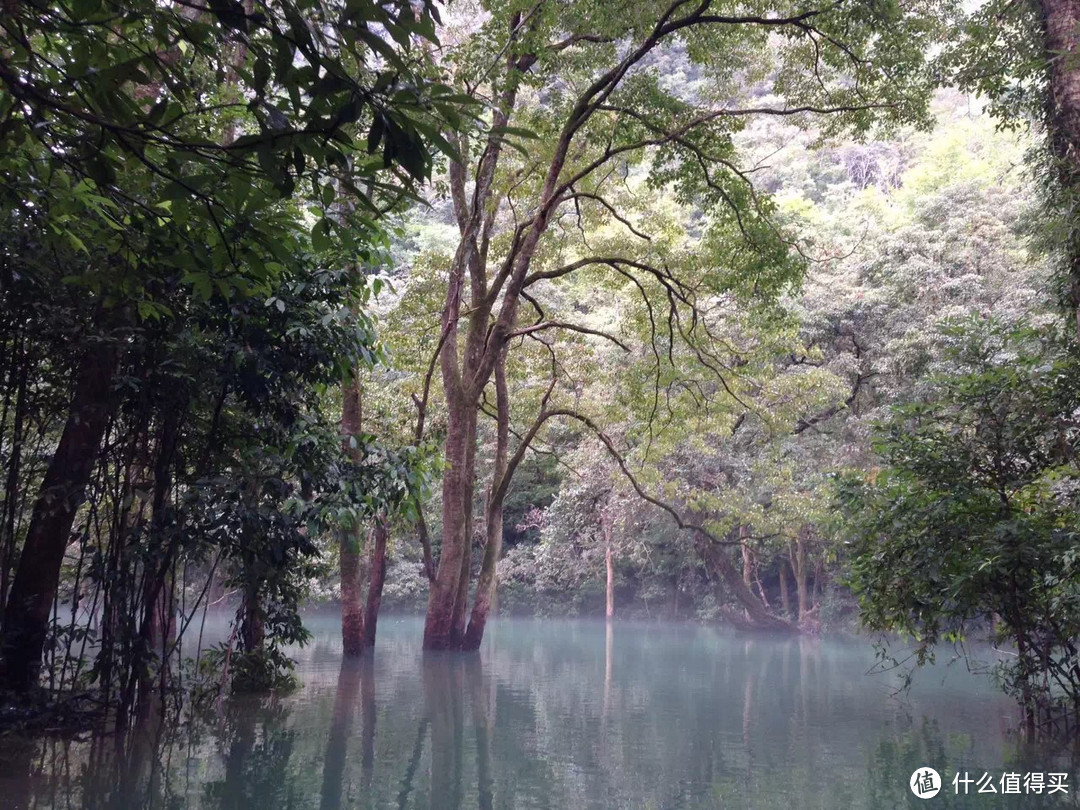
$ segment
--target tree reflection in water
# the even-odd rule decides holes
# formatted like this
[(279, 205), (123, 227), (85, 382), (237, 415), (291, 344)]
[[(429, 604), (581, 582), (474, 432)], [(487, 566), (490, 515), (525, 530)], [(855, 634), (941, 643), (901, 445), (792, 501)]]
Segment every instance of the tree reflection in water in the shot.
[[(1020, 752), (1008, 734), (1010, 707), (977, 677), (950, 684), (932, 676), (906, 705), (889, 699), (890, 683), (864, 674), (873, 661), (864, 644), (824, 640), (733, 637), (707, 629), (577, 622), (497, 622), (482, 654), (418, 652), (418, 623), (387, 622), (374, 656), (343, 660), (331, 627), (299, 658), (304, 688), (291, 695), (227, 700), (223, 711), (172, 729), (143, 724), (124, 737), (0, 743), (0, 808), (271, 810), (281, 808), (439, 810), (518, 808), (745, 808), (891, 807), (907, 805), (907, 781), (913, 769), (927, 764), (950, 778), (957, 767), (995, 772), (1030, 761), (1046, 771), (1069, 768), (1054, 752)], [(1054, 807), (1045, 794), (1037, 805), (985, 796), (936, 798), (943, 807)]]

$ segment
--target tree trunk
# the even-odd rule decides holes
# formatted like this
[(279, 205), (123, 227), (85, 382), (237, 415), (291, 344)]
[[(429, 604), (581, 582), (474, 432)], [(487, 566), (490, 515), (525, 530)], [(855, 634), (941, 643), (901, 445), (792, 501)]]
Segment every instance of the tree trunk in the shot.
[(6, 608), (11, 572), (15, 561), (14, 556), (16, 545), (16, 516), (19, 500), (20, 475), (24, 438), (24, 425), (26, 414), (27, 384), (30, 365), (22, 356), (15, 400), (14, 422), (11, 434), (10, 454), (4, 493), (5, 498), (3, 511), (0, 515), (0, 627), (4, 627), (4, 612)]
[(265, 640), (265, 627), (259, 592), (259, 583), (256, 582), (248, 585), (243, 598), (240, 635), (242, 650), (247, 653), (253, 652), (262, 648)]
[[(746, 531), (745, 527), (740, 527), (739, 532), (741, 543), (740, 548), (742, 560), (742, 575), (743, 583), (747, 592), (752, 592), (752, 556), (749, 548), (745, 540)], [(744, 607), (746, 620), (751, 621), (749, 610)]]
[(381, 602), (387, 566), (387, 556), (388, 530), (385, 517), (381, 516), (376, 521), (373, 530), (373, 539), (370, 564), (370, 574), (366, 604), (364, 624), (366, 643), (368, 647), (374, 647), (375, 643), (378, 618)]
[[(359, 525), (339, 528), (339, 558), (341, 593), (341, 613), (343, 648), (345, 655), (360, 655), (366, 647), (367, 637), (364, 624), (363, 581), (365, 577)], [(360, 451), (355, 439), (362, 431), (362, 403), (360, 385), (354, 375), (349, 375), (342, 383), (342, 410), (341, 429), (344, 455), (354, 462), (360, 461)]]
[(111, 388), (118, 361), (118, 352), (112, 345), (90, 349), (81, 361), (73, 399), (66, 424), (41, 486), (6, 606), (3, 636), (0, 646), (3, 662), (0, 680), (6, 688), (25, 693), (37, 683), (50, 614), (58, 586), (63, 558), (77, 510), (85, 498), (85, 491), (112, 408)]
[(497, 586), (497, 564), (500, 557), (503, 537), (503, 503), (505, 496), (504, 478), (507, 474), (509, 439), (509, 400), (505, 372), (505, 349), (494, 370), (496, 392), (497, 430), (496, 450), (485, 518), (485, 550), (476, 590), (471, 617), (462, 644), (464, 650), (478, 650), (481, 644), (487, 619), (493, 602)]
[(503, 529), (503, 516), (501, 502), (496, 509), (489, 508), (486, 520), (485, 553), (478, 581), (470, 620), (462, 644), (464, 650), (473, 651), (478, 650), (482, 642), (487, 619), (495, 596), (497, 575), (496, 568), (501, 549)]
[(454, 635), (458, 615), (465, 610), (460, 595), (463, 570), (467, 570), (471, 564), (472, 505), (474, 487), (475, 445), (477, 418), (475, 402), (448, 402), (448, 422), (444, 453), (445, 466), (442, 485), (442, 545), (435, 580), (430, 589), (423, 644), (426, 650), (458, 649), (462, 640)]
[(791, 614), (791, 605), (787, 570), (789, 565), (785, 560), (781, 559), (778, 566), (778, 573), (781, 603), (783, 612), (785, 618), (789, 618)]
[(825, 578), (824, 567), (824, 561), (819, 559), (814, 569), (814, 573), (812, 597), (813, 599), (812, 610), (816, 610), (820, 607), (821, 601), (824, 591)]
[(175, 584), (169, 571), (155, 588), (144, 588), (142, 598), (145, 615), (140, 630), (143, 648), (149, 658), (138, 669), (137, 704), (139, 717), (144, 719), (152, 715), (151, 708), (155, 705), (162, 706), (168, 684), (168, 656), (171, 647), (176, 638), (175, 606)]
[[(151, 506), (151, 537), (156, 548), (165, 548), (161, 560), (151, 559), (150, 570), (145, 572), (142, 599), (143, 620), (140, 629), (140, 636), (144, 650), (156, 658), (157, 678), (160, 693), (163, 697), (167, 686), (169, 648), (176, 634), (175, 613), (175, 581), (172, 573), (176, 544), (172, 537), (165, 543), (165, 531), (168, 521), (168, 499), (172, 486), (172, 468), (175, 456), (183, 411), (186, 406), (186, 401), (169, 410), (162, 423), (154, 469), (153, 494)], [(148, 711), (154, 684), (154, 663), (152, 659), (141, 669), (139, 682), (140, 712)]]
[[(1047, 101), (1047, 112), (1050, 148), (1058, 163), (1059, 180), (1070, 208), (1077, 209), (1080, 205), (1076, 198), (1080, 193), (1080, 66), (1076, 63), (1080, 54), (1080, 0), (1041, 0), (1041, 6), (1049, 80), (1049, 93)], [(1068, 247), (1069, 273), (1068, 297), (1075, 314), (1078, 337), (1080, 334), (1080, 244), (1075, 236)]]
[(341, 620), (343, 647), (344, 654), (348, 656), (360, 655), (366, 647), (367, 637), (364, 624), (363, 580), (364, 576), (361, 551), (358, 546), (355, 530), (343, 530), (340, 538), (339, 555), (341, 586)]
[(788, 633), (798, 632), (798, 627), (786, 620), (772, 614), (744, 582), (742, 575), (736, 568), (730, 557), (724, 550), (712, 548), (705, 551), (707, 563), (713, 571), (721, 577), (730, 592), (744, 609), (745, 618), (736, 613), (728, 616), (733, 622), (749, 628)]
[(605, 544), (606, 591), (606, 603), (605, 616), (607, 621), (612, 622), (614, 615), (614, 577), (613, 554), (611, 539), (611, 527), (609, 521), (602, 514), (602, 528)]
[(796, 585), (798, 620), (802, 621), (810, 610), (810, 604), (806, 558), (807, 532), (804, 528), (796, 534), (795, 545), (791, 559), (793, 573)]

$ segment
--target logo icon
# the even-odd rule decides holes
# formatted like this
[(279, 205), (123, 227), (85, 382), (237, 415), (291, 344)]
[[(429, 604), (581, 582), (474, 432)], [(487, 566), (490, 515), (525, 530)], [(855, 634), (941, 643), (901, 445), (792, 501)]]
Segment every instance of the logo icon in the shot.
[(909, 785), (914, 795), (922, 799), (928, 799), (937, 795), (941, 788), (942, 784), (941, 779), (937, 771), (931, 768), (923, 766), (917, 769), (910, 778)]

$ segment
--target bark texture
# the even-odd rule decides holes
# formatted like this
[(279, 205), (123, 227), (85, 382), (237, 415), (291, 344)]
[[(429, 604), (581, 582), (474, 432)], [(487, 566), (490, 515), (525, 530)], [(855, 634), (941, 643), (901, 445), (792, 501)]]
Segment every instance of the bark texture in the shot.
[(442, 548), (435, 579), (430, 588), (423, 646), (429, 650), (459, 649), (461, 642), (458, 617), (464, 615), (465, 605), (462, 596), (463, 572), (468, 572), (471, 566), (472, 505), (474, 486), (476, 429), (477, 419), (475, 407), (451, 408), (444, 454), (446, 465), (442, 485), (442, 509), (443, 529)]
[[(1058, 162), (1059, 179), (1067, 200), (1080, 195), (1080, 0), (1041, 0), (1045, 45), (1049, 67), (1049, 91), (1047, 115), (1051, 150)], [(1077, 333), (1080, 337), (1080, 246), (1074, 237), (1073, 244), (1069, 245), (1069, 274), (1067, 294), (1076, 319)]]
[(365, 605), (363, 599), (363, 573), (362, 554), (356, 546), (350, 547), (350, 543), (356, 544), (356, 536), (342, 536), (339, 548), (339, 559), (341, 583), (341, 612), (343, 651), (346, 656), (360, 655), (366, 647), (367, 639), (364, 618)]

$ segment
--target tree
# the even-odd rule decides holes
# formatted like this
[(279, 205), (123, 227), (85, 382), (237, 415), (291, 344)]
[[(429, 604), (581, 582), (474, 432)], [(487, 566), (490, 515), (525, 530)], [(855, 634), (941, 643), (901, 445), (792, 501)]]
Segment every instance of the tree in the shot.
[[(224, 344), (259, 320), (271, 332), (292, 327), (331, 341), (315, 351), (312, 376), (371, 358), (373, 340), (354, 326), (352, 340), (310, 322), (287, 324), (286, 307), (297, 304), (306, 316), (338, 299), (349, 280), (340, 274), (297, 280), (289, 265), (312, 272), (314, 258), (355, 263), (369, 257), (379, 228), (374, 219), (431, 170), (426, 141), (436, 116), (454, 112), (433, 83), (419, 79), (407, 50), (412, 36), (432, 35), (431, 6), (302, 1), (259, 9), (242, 4), (130, 3), (17, 4), (0, 22), (0, 83), (0, 150), (4, 174), (19, 180), (4, 188), (4, 309), (21, 314), (5, 321), (5, 343), (23, 354), (7, 368), (20, 375), (47, 344), (62, 349), (49, 359), (66, 416), (41, 480), (23, 479), (13, 451), (5, 501), (8, 517), (3, 562), (5, 584), (18, 547), (14, 512), (36, 482), (37, 492), (6, 601), (3, 631), (4, 684), (23, 692), (35, 685), (66, 547), (95, 472), (115, 471), (123, 481), (116, 552), (130, 563), (141, 539), (142, 514), (149, 504), (153, 555), (145, 560), (145, 609), (157, 603), (178, 545), (159, 544), (169, 521), (181, 433), (206, 412), (196, 390), (187, 398), (169, 398), (160, 386), (203, 370), (183, 365), (200, 339), (215, 331)], [(255, 427), (249, 407), (274, 401), (280, 423), (259, 426), (282, 441), (273, 449), (290, 453), (296, 414), (312, 404), (311, 391), (290, 404), (283, 395), (307, 373), (279, 360), (246, 348), (216, 354), (220, 400), (210, 407), (206, 450), (190, 471), (195, 482), (223, 469), (246, 481), (241, 500), (259, 501), (262, 477), (235, 464), (240, 442), (217, 451), (233, 403)], [(62, 317), (77, 339), (69, 342), (39, 305), (20, 311), (18, 304), (42, 296), (67, 302)], [(341, 188), (364, 208), (340, 224), (325, 215)], [(131, 433), (119, 442), (131, 456), (117, 461), (105, 438), (130, 417)], [(304, 181), (313, 191), (307, 213), (294, 204)], [(360, 127), (370, 134), (368, 155), (354, 145)], [(144, 650), (154, 621), (146, 619), (137, 646)], [(250, 318), (252, 306), (274, 308), (265, 319)], [(256, 608), (245, 625), (258, 640)], [(321, 349), (346, 350), (346, 355), (318, 354)], [(76, 381), (68, 394), (65, 373)]]
[[(502, 498), (529, 444), (549, 419), (568, 418), (592, 432), (601, 428), (589, 415), (555, 402), (565, 384), (554, 356), (550, 388), (531, 424), (520, 427), (517, 450), (509, 447), (510, 402), (500, 392), (508, 357), (522, 343), (571, 331), (612, 343), (612, 334), (554, 315), (555, 292), (571, 288), (579, 277), (614, 279), (641, 292), (641, 306), (653, 316), (655, 357), (662, 358), (678, 344), (687, 346), (719, 386), (727, 375), (710, 334), (709, 306), (738, 291), (774, 296), (799, 276), (799, 263), (786, 235), (773, 223), (771, 203), (752, 189), (731, 139), (751, 116), (835, 116), (827, 129), (865, 131), (875, 119), (912, 120), (924, 115), (926, 79), (919, 65), (932, 28), (931, 5), (904, 10), (878, 5), (801, 7), (785, 4), (767, 13), (727, 13), (709, 3), (679, 2), (637, 4), (633, 14), (592, 3), (500, 6), (448, 56), (456, 85), (468, 94), (493, 98), (489, 133), (478, 138), (466, 133), (452, 141), (457, 153), (448, 170), (448, 188), (460, 240), (447, 271), (438, 358), (446, 413), (440, 559), (429, 600), (424, 645), (428, 650), (479, 646), (494, 578), (488, 575), (501, 534), (496, 529)], [(468, 623), (478, 403), (493, 380), (498, 435), (507, 437), (487, 489), (485, 555), (480, 587)], [(708, 214), (694, 238), (671, 247), (660, 232), (646, 233), (626, 212), (633, 202), (619, 192), (618, 181), (637, 171), (648, 190), (671, 188), (682, 202), (698, 205)], [(703, 92), (688, 95), (662, 83), (650, 69), (662, 56), (677, 54), (710, 82)], [(560, 224), (599, 215), (618, 223), (622, 233), (594, 249)], [(717, 544), (729, 542), (682, 518), (679, 524)], [(767, 93), (752, 93), (746, 85), (747, 71), (767, 82)], [(530, 140), (519, 156), (514, 141)], [(905, 66), (898, 81), (891, 67)]]
[(863, 623), (872, 630), (900, 632), (917, 640), (916, 664), (930, 660), (941, 643), (962, 644), (984, 627), (997, 642), (1015, 645), (1016, 657), (1004, 658), (996, 667), (1006, 691), (1020, 701), (1029, 733), (1080, 712), (1080, 671), (1077, 667), (1080, 632), (1080, 583), (1076, 567), (1078, 470), (1076, 464), (1078, 363), (1074, 349), (1051, 331), (1007, 331), (990, 324), (974, 324), (956, 333), (955, 366), (931, 379), (923, 396), (898, 409), (882, 429), (877, 446), (883, 467), (872, 475), (848, 475), (838, 488), (842, 533), (851, 543), (850, 582), (859, 599)]
[(1046, 187), (1046, 218), (1034, 233), (1046, 252), (1058, 260), (1060, 300), (1076, 323), (1076, 332), (1080, 338), (1080, 231), (1076, 206), (1080, 195), (1080, 6), (1075, 0), (1030, 0), (1018, 3), (989, 0), (967, 16), (963, 32), (943, 54), (942, 63), (961, 87), (977, 91), (992, 101), (992, 110), (1006, 128), (1042, 124), (1043, 147), (1036, 156), (1036, 165)]

